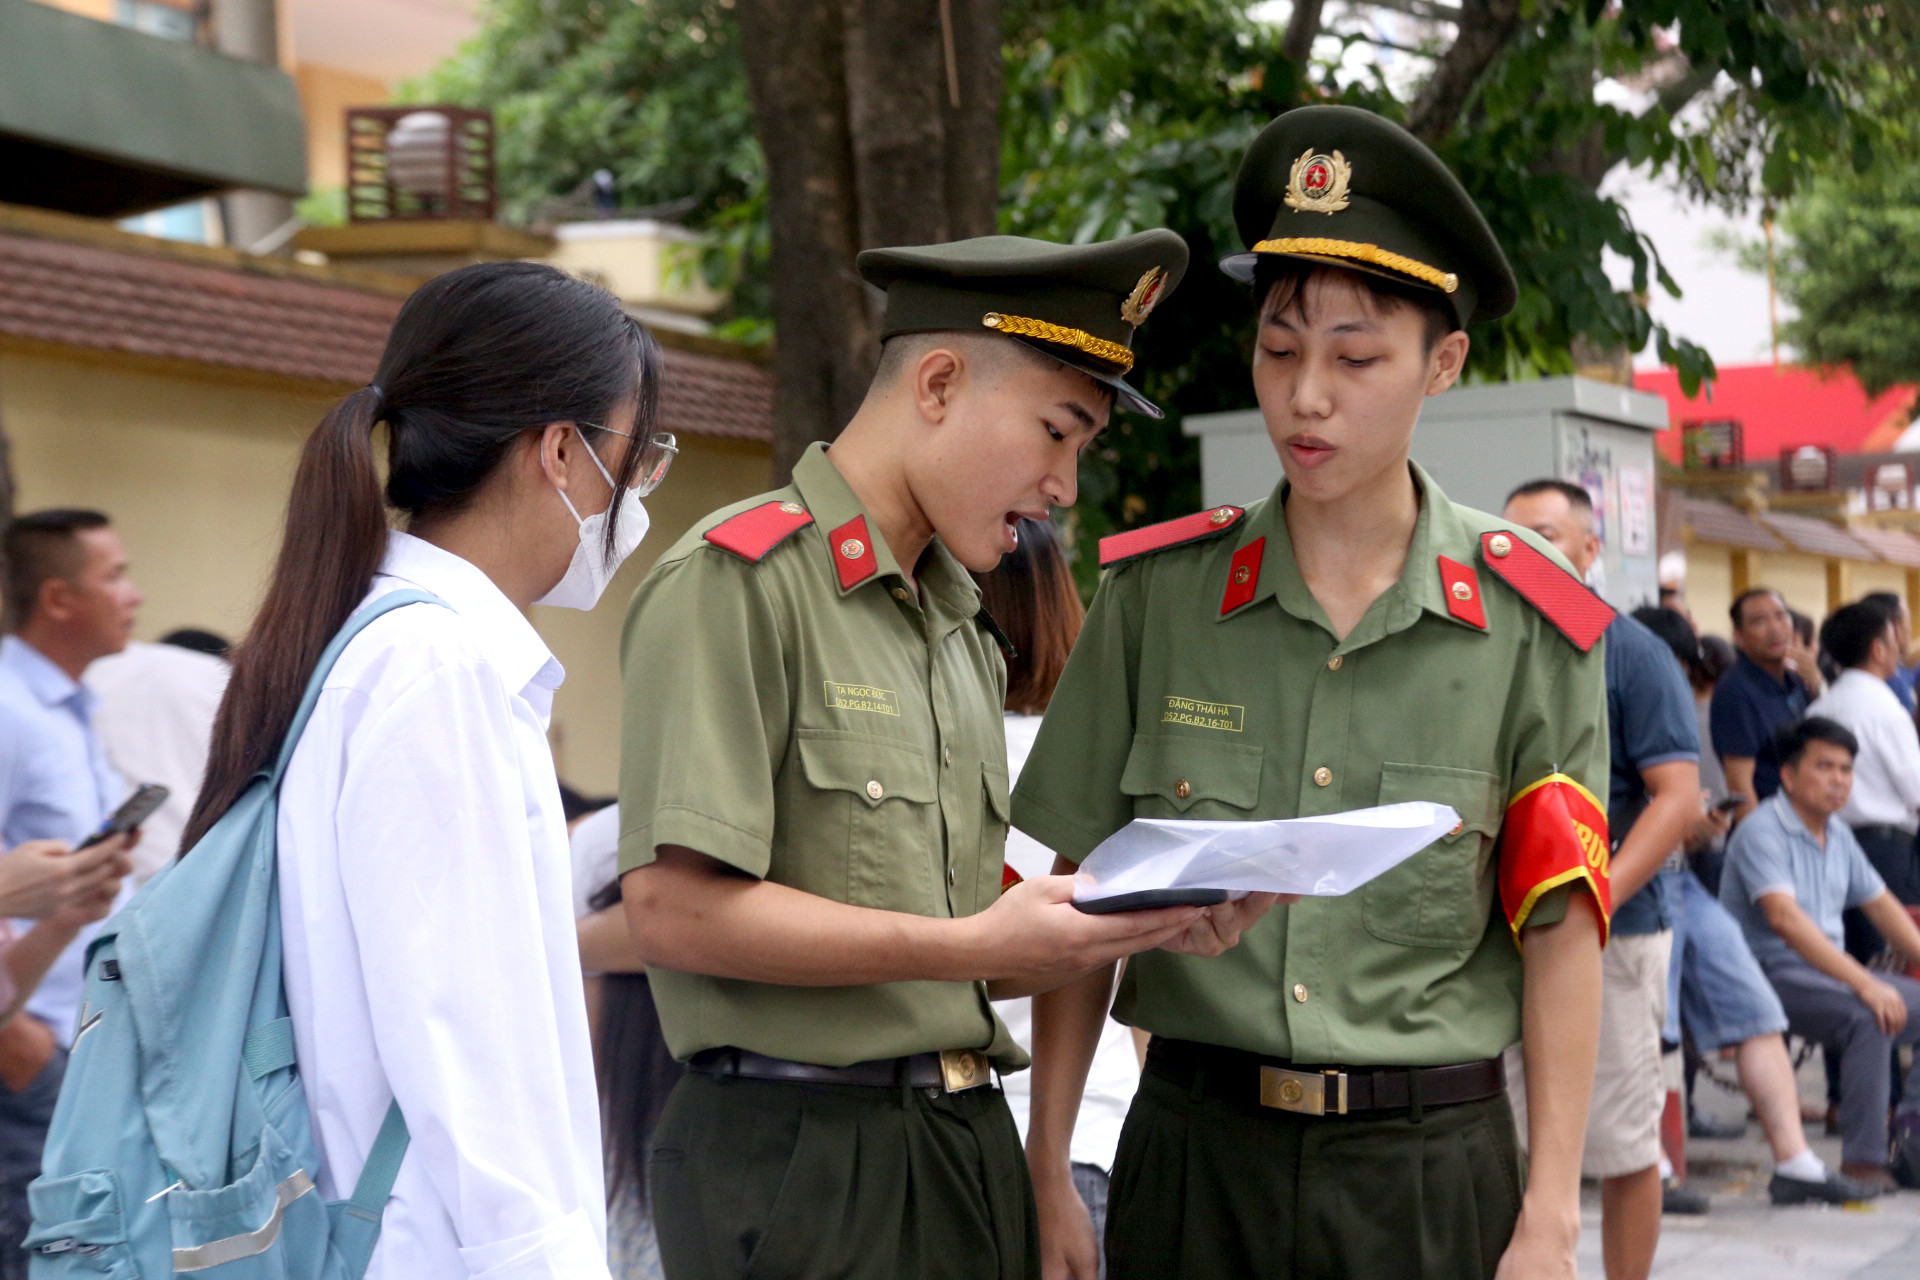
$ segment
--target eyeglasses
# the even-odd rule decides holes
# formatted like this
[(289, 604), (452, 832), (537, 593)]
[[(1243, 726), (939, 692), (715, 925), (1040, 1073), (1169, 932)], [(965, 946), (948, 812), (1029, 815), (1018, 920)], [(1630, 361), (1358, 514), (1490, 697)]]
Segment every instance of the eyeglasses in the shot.
[[(659, 432), (649, 436), (641, 446), (642, 451), (636, 472), (637, 480), (630, 486), (640, 497), (648, 496), (663, 481), (678, 452), (677, 439), (672, 433)], [(636, 438), (633, 433), (620, 431), (599, 423), (581, 422), (577, 426), (589, 427), (632, 440)]]

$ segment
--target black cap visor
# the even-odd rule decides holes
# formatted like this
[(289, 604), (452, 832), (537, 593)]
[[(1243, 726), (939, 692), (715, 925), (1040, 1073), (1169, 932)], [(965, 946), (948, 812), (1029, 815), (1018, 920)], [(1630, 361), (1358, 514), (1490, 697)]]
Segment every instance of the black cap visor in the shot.
[(1086, 374), (1112, 391), (1116, 398), (1116, 407), (1156, 419), (1164, 418), (1163, 411), (1126, 382), (1123, 376), (1109, 365), (1079, 351), (1019, 335), (999, 335), (1021, 343), (1069, 367)]

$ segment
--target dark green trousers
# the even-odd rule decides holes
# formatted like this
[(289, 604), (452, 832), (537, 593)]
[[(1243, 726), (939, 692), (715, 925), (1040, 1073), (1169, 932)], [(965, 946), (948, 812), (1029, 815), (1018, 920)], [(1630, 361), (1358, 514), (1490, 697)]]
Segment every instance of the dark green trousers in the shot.
[(1373, 1117), (1312, 1117), (1204, 1097), (1155, 1074), (1150, 1063), (1123, 1128), (1111, 1183), (1106, 1240), (1110, 1280), (1485, 1280), (1493, 1275), (1519, 1214), (1521, 1167), (1511, 1110), (1505, 1097), (1427, 1110), (1417, 1122), (1402, 1110)]
[(779, 1083), (689, 1073), (676, 1085), (654, 1135), (651, 1160), (651, 1192), (661, 1255), (667, 1280), (1039, 1280), (1038, 1241), (1029, 1178), (1016, 1127), (997, 1087), (930, 1096), (923, 1090)]

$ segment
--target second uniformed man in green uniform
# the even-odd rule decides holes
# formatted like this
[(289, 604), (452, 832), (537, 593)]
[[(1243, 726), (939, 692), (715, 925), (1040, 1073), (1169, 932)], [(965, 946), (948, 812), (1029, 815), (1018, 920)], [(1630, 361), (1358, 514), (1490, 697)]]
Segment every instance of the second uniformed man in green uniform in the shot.
[(1026, 1060), (992, 1011), (989, 996), (1026, 992), (1157, 944), (1214, 954), (1236, 935), (1236, 922), (1187, 907), (1096, 918), (1073, 909), (1067, 879), (1044, 876), (1001, 893), (1009, 790), (1001, 711), (1006, 676), (998, 636), (967, 570), (990, 570), (1015, 544), (1016, 521), (1074, 501), (1078, 455), (1105, 425), (1114, 399), (1153, 411), (1126, 382), (1133, 329), (1177, 283), (1188, 256), (1178, 236), (1159, 231), (1073, 249), (1009, 236), (862, 254), (860, 271), (887, 294), (882, 360), (867, 399), (831, 449), (811, 448), (785, 488), (713, 514), (663, 556), (635, 595), (624, 641), (626, 696), (621, 793), (623, 894), (671, 1050), (689, 1065), (655, 1132), (650, 1183), (663, 1262), (670, 1280), (730, 1280), (734, 1277), (1019, 1280), (1037, 1276), (1037, 1238), (1020, 1139), (989, 1069), (1018, 1070)]
[[(1259, 322), (1252, 381), (1286, 477), (1272, 497), (1108, 539), (1101, 556), (1109, 568), (1014, 795), (1013, 822), (1073, 865), (1130, 818), (1279, 819), (1418, 800), (1449, 804), (1461, 817), (1453, 833), (1353, 894), (1276, 908), (1218, 959), (1147, 951), (1128, 963), (1114, 1013), (1154, 1037), (1112, 1174), (1106, 1255), (1113, 1280), (1447, 1280), (1574, 1276), (1581, 1140), (1594, 1066), (1607, 895), (1605, 698), (1599, 636), (1611, 614), (1534, 535), (1453, 503), (1408, 456), (1421, 404), (1456, 381), (1469, 348), (1464, 326), (1511, 308), (1516, 283), (1485, 221), (1450, 171), (1404, 129), (1356, 108), (1311, 106), (1282, 115), (1254, 142), (1238, 176), (1234, 211), (1248, 249), (1222, 265), (1253, 284)], [(1067, 1151), (1081, 1086), (1112, 986), (1111, 966), (1037, 999), (1030, 1156), (1048, 1276), (1096, 1280), (1092, 1233), (1071, 1181)], [(1499, 1057), (1517, 1039), (1524, 1047), (1531, 1115), (1531, 1174), (1523, 1175)]]

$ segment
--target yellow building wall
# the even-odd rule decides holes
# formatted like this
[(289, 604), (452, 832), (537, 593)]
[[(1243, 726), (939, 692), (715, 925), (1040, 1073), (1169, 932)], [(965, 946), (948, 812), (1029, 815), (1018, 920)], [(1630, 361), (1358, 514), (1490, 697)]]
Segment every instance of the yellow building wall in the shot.
[(0, 352), (0, 419), (11, 439), (19, 511), (62, 505), (95, 508), (110, 514), (130, 550), (135, 578), (147, 596), (136, 634), (149, 640), (180, 626), (199, 626), (236, 638), (251, 620), (278, 542), (286, 495), (301, 442), (330, 402), (323, 396), (205, 382), (75, 360)]
[[(1687, 545), (1687, 597), (1698, 628), (1702, 633), (1730, 634), (1728, 611), (1733, 594), (1732, 548), (1705, 543)], [(1752, 553), (1751, 586), (1770, 586), (1780, 591), (1790, 606), (1820, 621), (1828, 614), (1827, 563), (1823, 558), (1800, 553), (1757, 553)], [(1875, 591), (1890, 591), (1906, 596), (1906, 571), (1903, 567), (1878, 563), (1844, 562), (1845, 586), (1844, 604)]]
[(1817, 624), (1828, 613), (1827, 598), (1826, 562), (1823, 558), (1798, 553), (1754, 553), (1751, 585), (1770, 587), (1780, 592), (1790, 607), (1814, 618)]
[(310, 189), (336, 188), (345, 186), (345, 109), (350, 107), (383, 105), (392, 96), (388, 85), (376, 78), (308, 62), (292, 69), (305, 123)]
[(1903, 566), (1858, 563), (1850, 565), (1848, 573), (1849, 601), (1856, 600), (1872, 592), (1889, 591), (1904, 598), (1906, 594), (1906, 570)]
[(1702, 634), (1730, 635), (1729, 609), (1733, 595), (1731, 564), (1728, 547), (1693, 542), (1686, 547), (1686, 569), (1685, 592), (1696, 630)]
[[(0, 424), (10, 437), (18, 511), (77, 505), (109, 514), (130, 550), (134, 579), (145, 595), (135, 635), (150, 640), (181, 626), (205, 627), (237, 640), (250, 623), (277, 550), (288, 489), (304, 439), (332, 402), (332, 396), (288, 389), (220, 383), (75, 359), (0, 350)], [(680, 454), (665, 484), (646, 501), (653, 524), (642, 545), (592, 613), (536, 607), (532, 619), (569, 674), (555, 702), (552, 737), (561, 778), (584, 790), (608, 795), (616, 789), (619, 742), (619, 635), (628, 598), (651, 562), (704, 513), (768, 488), (772, 466), (768, 445), (682, 436)]]
[(111, 22), (115, 20), (115, 0), (39, 0), (40, 3), (101, 21)]

